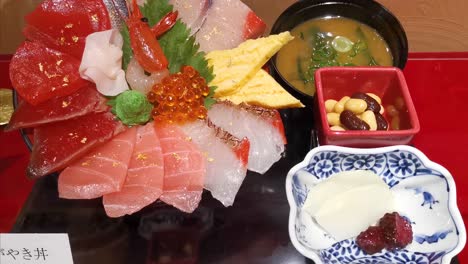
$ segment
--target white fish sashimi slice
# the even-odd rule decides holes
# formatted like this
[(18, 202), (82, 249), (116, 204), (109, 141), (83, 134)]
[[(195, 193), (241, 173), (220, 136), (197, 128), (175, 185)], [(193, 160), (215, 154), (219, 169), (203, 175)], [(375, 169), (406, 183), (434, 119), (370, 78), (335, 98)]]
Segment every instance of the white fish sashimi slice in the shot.
[(210, 0), (169, 0), (169, 4), (173, 5), (174, 9), (178, 11), (178, 16), (191, 30), (192, 35), (196, 33), (200, 29), (202, 25), (205, 21), (212, 1)]
[(266, 25), (249, 7), (239, 0), (213, 0), (208, 10), (206, 19), (202, 26), (196, 35), (196, 40), (200, 45), (200, 51), (209, 52), (215, 50), (222, 50), (234, 48), (247, 39), (256, 38), (262, 35), (266, 27)]
[(286, 141), (283, 124), (279, 112), (275, 110), (271, 110), (256, 106), (252, 106), (244, 104), (236, 105), (226, 101), (216, 103), (208, 112), (208, 117), (216, 126), (220, 127), (236, 137), (241, 138), (247, 137), (250, 142), (250, 148), (247, 169), (263, 174), (277, 161), (281, 158), (281, 154), (284, 152)]
[(213, 197), (221, 202), (225, 206), (231, 206), (246, 175), (249, 149), (250, 144), (247, 138), (239, 139), (233, 136), (227, 132), (217, 127), (209, 121), (203, 121), (199, 120), (182, 125), (182, 129), (200, 149), (206, 155), (206, 174), (204, 188), (210, 191)]

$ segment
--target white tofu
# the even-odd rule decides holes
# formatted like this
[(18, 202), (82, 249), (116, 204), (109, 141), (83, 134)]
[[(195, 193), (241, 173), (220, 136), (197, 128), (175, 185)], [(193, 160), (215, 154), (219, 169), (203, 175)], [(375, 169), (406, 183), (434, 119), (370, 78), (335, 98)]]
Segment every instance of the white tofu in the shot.
[(355, 171), (336, 174), (313, 187), (308, 194), (308, 197), (304, 205), (303, 209), (313, 217), (317, 223), (330, 235), (338, 241), (348, 239), (356, 236), (370, 226), (375, 224), (385, 213), (394, 211), (394, 199), (393, 194), (388, 186), (381, 178), (370, 171)]

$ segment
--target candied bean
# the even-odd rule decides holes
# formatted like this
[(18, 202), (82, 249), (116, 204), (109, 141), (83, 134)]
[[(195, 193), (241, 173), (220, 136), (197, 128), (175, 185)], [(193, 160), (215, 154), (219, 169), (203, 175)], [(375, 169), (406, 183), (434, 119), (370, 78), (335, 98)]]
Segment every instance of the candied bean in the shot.
[(369, 125), (358, 117), (352, 112), (348, 110), (344, 110), (340, 115), (340, 121), (344, 126), (346, 128), (350, 130), (369, 130)]
[(379, 112), (380, 112), (381, 107), (379, 102), (372, 97), (365, 93), (359, 92), (352, 94), (351, 98), (355, 98), (364, 100), (367, 104), (367, 108), (364, 110), (370, 110), (376, 113)]
[(330, 99), (325, 101), (325, 108), (327, 113), (329, 113), (333, 112), (333, 110), (337, 102), (336, 100)]
[(376, 112), (375, 117), (377, 124), (377, 130), (387, 130), (388, 128), (388, 123), (387, 121), (382, 114)]
[(345, 104), (350, 98), (349, 96), (345, 96), (341, 98), (338, 102), (338, 103), (335, 104), (334, 108), (334, 112), (339, 113), (340, 113), (344, 110), (344, 106)]
[(333, 126), (337, 126), (341, 125), (340, 120), (340, 114), (336, 113), (327, 113), (327, 120), (329, 124), (329, 125)]
[(347, 100), (344, 107), (346, 111), (347, 110), (348, 110), (356, 114), (360, 114), (364, 112), (367, 108), (368, 106), (365, 100), (352, 98), (348, 100)]
[(369, 125), (371, 131), (373, 131), (377, 130), (377, 124), (376, 117), (373, 111), (369, 110), (368, 110), (361, 114), (361, 119)]
[(333, 131), (345, 131), (345, 129), (341, 126), (332, 126), (329, 128)]
[(380, 104), (382, 104), (382, 101), (380, 97), (373, 93), (366, 93), (367, 95), (371, 97), (375, 100)]

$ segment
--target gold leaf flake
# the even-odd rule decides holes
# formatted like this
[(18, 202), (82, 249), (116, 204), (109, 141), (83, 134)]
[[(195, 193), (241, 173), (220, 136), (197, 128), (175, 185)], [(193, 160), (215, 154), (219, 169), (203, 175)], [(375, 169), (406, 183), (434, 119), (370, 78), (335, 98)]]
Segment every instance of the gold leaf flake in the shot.
[(208, 158), (208, 160), (207, 158), (208, 162), (213, 162), (215, 160), (212, 158)]
[(60, 40), (60, 45), (64, 45), (65, 41), (65, 37), (60, 37), (59, 42)]
[(68, 75), (67, 75), (63, 77), (63, 82), (68, 83), (69, 81)]
[(43, 67), (42, 63), (38, 63), (38, 65), (40, 72), (43, 72)]
[(84, 162), (80, 165), (85, 166), (89, 166), (90, 165), (90, 161), (89, 160)]
[(83, 140), (79, 141), (84, 144), (86, 143), (87, 139), (85, 136), (84, 138), (81, 139)]
[(139, 152), (136, 159), (139, 160), (146, 160), (148, 158), (147, 155), (140, 153)]
[(176, 153), (172, 153), (172, 155), (176, 160), (180, 160), (182, 158)]
[(48, 78), (50, 79), (51, 78), (57, 77), (61, 75), (55, 74), (50, 74), (46, 71), (44, 71), (44, 73), (47, 77)]
[(62, 108), (64, 108), (68, 107), (70, 103), (65, 101), (62, 101)]
[(70, 23), (66, 25), (65, 24), (65, 28), (71, 28), (74, 26), (72, 25), (74, 24)]
[(58, 60), (56, 63), (57, 66), (60, 66), (63, 61), (64, 60)]
[(97, 14), (93, 14), (91, 17), (92, 21), (94, 22), (98, 22), (99, 20)]
[(76, 36), (72, 36), (72, 39), (75, 43), (78, 42), (79, 38)]
[(185, 140), (191, 142), (192, 140), (192, 138), (190, 137), (186, 137)]
[(115, 167), (117, 167), (119, 164), (119, 162), (113, 162), (112, 166)]

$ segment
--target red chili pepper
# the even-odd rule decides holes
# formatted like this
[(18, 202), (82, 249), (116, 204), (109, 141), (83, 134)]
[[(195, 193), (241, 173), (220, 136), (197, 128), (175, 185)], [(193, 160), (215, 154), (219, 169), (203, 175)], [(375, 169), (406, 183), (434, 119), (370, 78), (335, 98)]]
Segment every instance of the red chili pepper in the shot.
[(170, 12), (161, 19), (157, 24), (153, 26), (152, 31), (155, 36), (158, 37), (162, 35), (170, 29), (171, 29), (174, 24), (176, 23), (178, 15), (178, 11), (173, 11), (171, 12)]

